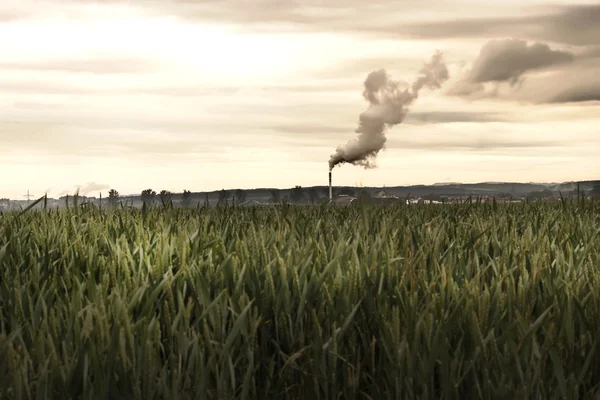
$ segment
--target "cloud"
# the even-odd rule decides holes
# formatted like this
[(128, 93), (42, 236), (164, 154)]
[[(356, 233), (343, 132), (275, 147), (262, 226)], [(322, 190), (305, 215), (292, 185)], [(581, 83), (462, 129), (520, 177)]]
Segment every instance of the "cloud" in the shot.
[(491, 40), (483, 46), (478, 57), (474, 62), (471, 70), (466, 80), (470, 83), (499, 82), (507, 81), (512, 84), (516, 83), (524, 73), (574, 61), (574, 55), (568, 51), (552, 50), (546, 43), (538, 43), (528, 44), (526, 40), (514, 39), (505, 40)]
[(53, 109), (55, 110), (61, 108), (58, 105), (33, 101), (17, 101), (13, 103), (14, 108), (21, 110), (35, 111), (38, 110), (49, 110)]
[(30, 11), (28, 11), (24, 8), (11, 7), (13, 8), (0, 9), (0, 23), (13, 22), (27, 17), (31, 15)]
[(23, 149), (42, 148), (58, 152), (60, 154), (64, 154), (64, 148), (72, 141), (72, 137), (61, 132), (59, 127), (49, 125), (43, 122), (25, 121), (16, 121), (0, 120), (0, 142), (3, 144), (0, 147), (0, 154), (4, 153), (8, 154), (17, 149)]
[[(101, 184), (93, 182), (89, 182), (82, 184), (74, 185), (72, 189), (63, 190), (63, 191), (57, 194), (58, 197), (62, 197), (68, 195), (74, 195), (77, 191), (82, 196), (86, 196), (93, 192), (99, 192), (103, 190), (110, 189), (110, 186), (106, 184)], [(47, 193), (50, 191), (48, 190), (45, 192)]]
[[(444, 123), (465, 122), (501, 122), (506, 121), (508, 117), (499, 112), (478, 112), (456, 111), (432, 111), (428, 112), (410, 112), (402, 124), (415, 125), (440, 124)], [(354, 130), (349, 124), (347, 127), (315, 124), (293, 124), (283, 125), (270, 126), (268, 129), (278, 133), (296, 135), (322, 135), (340, 133), (348, 133)]]
[(99, 191), (110, 188), (110, 186), (105, 184), (101, 184), (93, 182), (87, 182), (86, 184), (82, 185), (76, 185), (75, 188), (78, 189), (80, 194), (85, 195), (89, 194), (90, 192), (94, 192)]
[(3, 79), (0, 82), (0, 91), (4, 93), (35, 94), (49, 94), (74, 95), (96, 93), (101, 93), (104, 91), (87, 88), (77, 87), (73, 85), (65, 85), (58, 83), (47, 82), (39, 80), (25, 80)]
[[(522, 82), (522, 78), (527, 72), (536, 71), (568, 63), (572, 63), (575, 58), (572, 52), (553, 50), (547, 44), (538, 42), (529, 44), (526, 40), (518, 39), (489, 40), (482, 48), (478, 56), (473, 63), (471, 69), (447, 92), (452, 95), (469, 96), (476, 98), (497, 97), (500, 89), (499, 83), (509, 83), (511, 87)], [(483, 85), (488, 83), (497, 85)]]
[(272, 32), (280, 35), (289, 32), (332, 32), (370, 35), (380, 38), (403, 38), (420, 40), (470, 38), (489, 39), (509, 35), (528, 39), (564, 43), (576, 45), (600, 45), (600, 4), (572, 4), (553, 7), (539, 7), (539, 3), (516, 9), (511, 3), (496, 3), (492, 9), (488, 3), (464, 0), (447, 5), (431, 0), (407, 0), (400, 2), (392, 0), (380, 0), (373, 2), (354, 0), (332, 0), (325, 2), (318, 0), (254, 0), (213, 0), (201, 1), (179, 0), (140, 0), (122, 1), (112, 0), (100, 2), (96, 0), (30, 1), (21, 0), (17, 2), (13, 0), (11, 8), (0, 9), (0, 20), (10, 21), (38, 14), (48, 14), (48, 10), (60, 10), (61, 14), (76, 12), (73, 8), (92, 5), (96, 8), (82, 15), (95, 14), (104, 9), (99, 7), (129, 9), (133, 7), (149, 16), (174, 17), (187, 21), (196, 22), (228, 24), (237, 31)]
[(518, 149), (526, 149), (558, 147), (564, 146), (564, 143), (554, 141), (514, 140), (507, 139), (503, 140), (499, 138), (470, 138), (451, 140), (426, 141), (411, 139), (400, 139), (390, 140), (395, 148), (402, 149), (447, 151), (456, 150), (478, 150), (482, 151), (487, 150)]
[(491, 40), (485, 44), (469, 70), (446, 92), (450, 95), (459, 96), (472, 100), (491, 99), (512, 100), (536, 103), (553, 103), (582, 102), (600, 100), (600, 80), (597, 71), (600, 66), (600, 51), (595, 47), (581, 49), (576, 52), (551, 49), (548, 44), (538, 42), (531, 44), (519, 39)]
[(578, 59), (583, 61), (590, 62), (597, 62), (600, 57), (600, 45), (598, 46), (586, 46), (577, 51), (576, 56)]
[(534, 40), (538, 40), (577, 45), (595, 45), (600, 44), (600, 5), (571, 5), (561, 7), (550, 13), (538, 13), (537, 15), (497, 17), (463, 18), (447, 20), (408, 23), (393, 27), (389, 26), (382, 30), (381, 35), (386, 32), (414, 39), (452, 39), (505, 37), (508, 32), (511, 36)]
[[(363, 21), (360, 17), (381, 16), (382, 12), (399, 11), (409, 6), (413, 9), (427, 10), (430, 5), (435, 3), (426, 0), (422, 1), (408, 0), (401, 6), (390, 0), (380, 0), (371, 4), (355, 0), (330, 0), (326, 2), (319, 0), (290, 0), (286, 1), (274, 0), (256, 0), (251, 2), (243, 0), (215, 0), (209, 1), (171, 0), (140, 0), (129, 2), (154, 14), (175, 16), (185, 20), (202, 21), (213, 21), (217, 20), (223, 23), (252, 25), (256, 27), (264, 27), (269, 24), (278, 24), (284, 26), (307, 27), (330, 23), (337, 25), (352, 21), (356, 22)], [(93, 0), (88, 0), (87, 2), (97, 3)]]
[[(551, 149), (558, 150), (565, 147), (565, 143), (558, 140), (549, 140), (494, 136), (483, 136), (477, 132), (477, 126), (473, 125), (469, 133), (461, 136), (457, 135), (440, 138), (442, 132), (433, 132), (422, 135), (401, 135), (396, 132), (389, 134), (386, 152), (407, 150), (424, 151), (447, 152), (481, 151), (490, 152), (496, 151), (511, 154), (518, 150), (529, 151), (532, 155)], [(295, 136), (277, 137), (280, 144), (296, 149), (300, 147), (307, 148), (320, 148), (325, 147), (331, 142), (323, 138), (311, 138), (311, 141), (303, 140)], [(319, 157), (315, 157), (314, 161), (320, 161)]]
[(456, 122), (499, 122), (507, 120), (501, 113), (491, 112), (462, 112), (458, 111), (438, 112), (432, 111), (434, 112), (415, 112), (408, 114), (408, 115), (404, 123), (418, 125), (427, 124), (451, 123)]
[[(0, 120), (0, 156), (9, 156), (13, 154), (25, 154), (33, 160), (49, 159), (64, 163), (74, 159), (115, 158), (125, 159), (133, 163), (157, 163), (172, 160), (180, 161), (186, 159), (209, 162), (223, 155), (226, 148), (233, 143), (243, 143), (244, 148), (259, 148), (265, 145), (257, 138), (247, 143), (248, 134), (252, 129), (247, 122), (232, 126), (210, 121), (175, 120), (160, 118), (153, 121), (125, 121), (97, 116), (85, 118), (71, 119), (58, 114), (56, 119), (38, 117), (37, 121), (16, 121)], [(211, 134), (219, 131), (219, 135)]]
[(353, 77), (353, 82), (358, 82), (358, 85), (355, 83), (354, 86), (360, 87), (360, 83), (364, 78), (364, 76), (374, 70), (380, 69), (384, 65), (386, 70), (390, 71), (399, 70), (399, 71), (416, 70), (420, 68), (422, 63), (420, 60), (399, 56), (362, 56), (358, 57), (352, 57), (340, 60), (334, 65), (323, 66), (317, 71), (309, 75), (317, 79), (328, 79), (339, 78), (340, 76)]
[(545, 103), (569, 103), (592, 102), (600, 102), (600, 79), (596, 78), (596, 81), (591, 83), (583, 81), (581, 81), (571, 86), (561, 87), (545, 99)]
[[(501, 8), (501, 4), (494, 5), (494, 12), (503, 16), (490, 16), (489, 8), (478, 3), (465, 1), (445, 7), (440, 3), (427, 0), (398, 2), (391, 0), (381, 0), (369, 3), (357, 0), (324, 2), (317, 0), (298, 1), (258, 0), (250, 2), (243, 0), (219, 0), (195, 2), (188, 0), (139, 0), (126, 3), (138, 7), (151, 15), (172, 16), (191, 21), (228, 23), (240, 30), (265, 31), (280, 33), (295, 31), (359, 33), (380, 37), (401, 37), (419, 40), (469, 38), (493, 38), (506, 36), (507, 32), (514, 36), (529, 39), (581, 45), (600, 44), (600, 5), (573, 5), (554, 7), (549, 11), (545, 8), (528, 7), (531, 11), (527, 16), (512, 10), (511, 15), (507, 15), (508, 8)], [(448, 17), (431, 20), (432, 7)], [(86, 0), (82, 3), (99, 3), (91, 0)], [(467, 12), (470, 18), (459, 17)], [(120, 4), (114, 0), (109, 5)], [(79, 4), (83, 0), (72, 0)], [(423, 14), (428, 14), (427, 21)]]
[(600, 77), (597, 72), (600, 65), (593, 67), (586, 65), (576, 65), (559, 69), (540, 75), (531, 75), (516, 87), (498, 85), (494, 88), (469, 94), (465, 97), (472, 100), (492, 97), (499, 100), (516, 101), (536, 104), (577, 103), (582, 103), (600, 101)]
[[(20, 94), (83, 95), (108, 96), (133, 95), (146, 95), (185, 98), (187, 97), (230, 96), (268, 96), (274, 94), (283, 94), (306, 93), (306, 94), (340, 92), (350, 91), (355, 92), (357, 87), (360, 88), (360, 80), (347, 78), (337, 79), (317, 79), (313, 81), (291, 83), (274, 85), (259, 85), (250, 81), (247, 85), (215, 85), (191, 83), (187, 85), (181, 84), (161, 84), (152, 83), (152, 80), (126, 81), (119, 82), (109, 81), (103, 86), (98, 85), (96, 80), (79, 83), (68, 79), (60, 81), (54, 80), (41, 74), (33, 79), (18, 78), (18, 79), (0, 76), (0, 92)], [(88, 82), (96, 85), (88, 85)]]
[(0, 62), (0, 70), (21, 71), (47, 71), (77, 73), (104, 74), (136, 74), (156, 71), (157, 63), (146, 60), (124, 57), (111, 57), (109, 58), (83, 59), (49, 60), (38, 60), (34, 62), (18, 62), (4, 61)]
[(110, 147), (113, 151), (122, 153), (120, 155), (130, 155), (134, 157), (140, 156), (148, 161), (148, 157), (166, 157), (170, 156), (182, 158), (187, 156), (194, 157), (200, 154), (211, 154), (215, 148), (209, 144), (207, 140), (200, 141), (192, 139), (176, 138), (160, 140), (153, 139), (149, 140), (142, 139), (140, 134), (136, 138), (126, 139), (116, 142)]
[(278, 134), (297, 135), (305, 135), (303, 136), (315, 135), (319, 136), (328, 134), (339, 133), (347, 133), (351, 130), (349, 128), (338, 126), (333, 126), (322, 124), (289, 124), (285, 125), (276, 125), (268, 127), (267, 129)]
[(424, 22), (416, 22), (397, 27), (396, 34), (416, 39), (430, 39), (489, 38), (506, 36), (507, 32), (512, 36), (535, 40), (549, 41), (577, 45), (594, 45), (600, 43), (600, 15), (600, 5), (572, 5), (558, 8), (555, 12), (528, 16), (465, 18)]
[(595, 45), (600, 44), (600, 4), (592, 5), (579, 5), (566, 7), (562, 8), (560, 13), (546, 16), (541, 20), (538, 28), (538, 32), (532, 32), (531, 35), (545, 40), (559, 42), (564, 42), (577, 45)]
[[(170, 97), (190, 97), (217, 96), (232, 96), (240, 93), (243, 87), (227, 86), (215, 86), (191, 84), (187, 86), (181, 85), (163, 85), (129, 82), (119, 87), (113, 82), (109, 82), (104, 86), (92, 86), (81, 84), (67, 80), (63, 81), (53, 81), (49, 78), (42, 80), (44, 76), (40, 74), (40, 77), (33, 79), (13, 79), (0, 77), (0, 92), (20, 94), (44, 94), (65, 96), (70, 95), (118, 96), (123, 95), (152, 95)], [(292, 91), (310, 91), (315, 88), (298, 86), (288, 88)], [(283, 86), (272, 89), (283, 91), (287, 90)], [(269, 90), (269, 88), (257, 88), (254, 90)]]
[[(450, 111), (444, 112), (433, 111), (429, 112), (410, 112), (402, 124), (409, 125), (428, 125), (454, 123), (485, 122), (504, 122), (509, 120), (508, 116), (502, 113), (496, 112), (479, 112), (457, 111)], [(269, 126), (265, 129), (279, 135), (296, 136), (305, 138), (310, 137), (311, 142), (320, 139), (324, 139), (319, 143), (329, 143), (326, 135), (347, 134), (353, 131), (352, 125), (344, 126), (337, 126), (314, 123), (301, 123), (299, 124), (282, 124)]]

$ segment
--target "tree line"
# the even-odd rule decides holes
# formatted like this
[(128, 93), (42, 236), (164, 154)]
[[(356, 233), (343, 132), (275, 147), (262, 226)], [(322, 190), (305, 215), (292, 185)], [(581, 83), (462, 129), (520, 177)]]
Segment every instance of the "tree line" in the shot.
[[(283, 201), (290, 201), (296, 203), (307, 201), (313, 203), (324, 201), (328, 200), (328, 188), (303, 188), (302, 186), (296, 185), (290, 192), (290, 196), (282, 196), (282, 190), (271, 188), (269, 202), (276, 203)], [(150, 189), (146, 189), (141, 192), (140, 197), (143, 203), (150, 205), (157, 203), (160, 204), (168, 204), (172, 199), (173, 193), (167, 190), (162, 190), (158, 193), (154, 190)], [(247, 199), (247, 191), (242, 189), (236, 189), (234, 192), (223, 189), (219, 191), (218, 200), (218, 205), (224, 205), (232, 202), (235, 204), (243, 204)], [(348, 188), (334, 188), (334, 195), (343, 195), (363, 197), (369, 197), (368, 192), (364, 190)], [(188, 190), (183, 190), (180, 203), (182, 206), (187, 207), (192, 204), (192, 192)], [(108, 193), (108, 199), (110, 204), (118, 204), (120, 196), (118, 191), (114, 189), (110, 189)]]

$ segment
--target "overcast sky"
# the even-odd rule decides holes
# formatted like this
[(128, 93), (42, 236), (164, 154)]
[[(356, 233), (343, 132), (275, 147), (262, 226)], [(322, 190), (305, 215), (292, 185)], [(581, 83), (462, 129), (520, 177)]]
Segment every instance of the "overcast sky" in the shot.
[(337, 147), (354, 137), (359, 115), (369, 106), (361, 94), (368, 73), (383, 68), (395, 79), (410, 82), (437, 49), (441, 50), (451, 76), (438, 91), (422, 90), (405, 120), (388, 131), (386, 149), (377, 157), (377, 168), (369, 169), (344, 164), (334, 168), (333, 184), (368, 186), (490, 181), (551, 182), (600, 178), (600, 5), (574, 1), (458, 0), (441, 2), (430, 0), (326, 0), (142, 0), (97, 2), (89, 0), (1, 0), (0, 13), (0, 196), (21, 199), (26, 192), (57, 197), (80, 186), (91, 196), (115, 188), (123, 194), (135, 194), (146, 188), (201, 191), (234, 188), (313, 186), (327, 184), (328, 160)]

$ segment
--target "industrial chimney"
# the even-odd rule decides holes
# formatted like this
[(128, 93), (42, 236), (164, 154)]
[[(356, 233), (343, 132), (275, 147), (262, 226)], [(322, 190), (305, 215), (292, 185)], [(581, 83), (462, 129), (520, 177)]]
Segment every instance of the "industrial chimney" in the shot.
[(332, 201), (332, 173), (333, 172), (329, 171), (329, 200)]

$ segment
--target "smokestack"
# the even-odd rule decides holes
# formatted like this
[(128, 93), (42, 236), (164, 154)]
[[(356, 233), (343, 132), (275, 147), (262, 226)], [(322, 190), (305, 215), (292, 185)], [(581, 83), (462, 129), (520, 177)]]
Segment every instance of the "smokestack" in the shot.
[(332, 201), (332, 173), (330, 169), (329, 174), (329, 200)]

